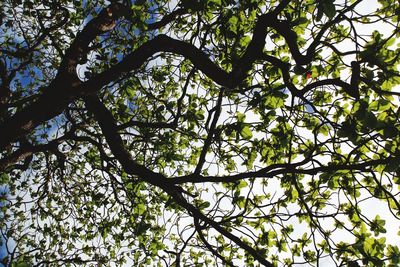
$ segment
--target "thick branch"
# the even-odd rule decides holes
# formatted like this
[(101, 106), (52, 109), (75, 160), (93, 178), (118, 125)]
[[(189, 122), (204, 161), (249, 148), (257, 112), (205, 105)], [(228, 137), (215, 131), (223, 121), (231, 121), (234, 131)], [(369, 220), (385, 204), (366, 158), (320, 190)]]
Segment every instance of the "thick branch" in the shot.
[(62, 112), (68, 104), (72, 102), (76, 97), (77, 92), (73, 88), (81, 83), (76, 73), (76, 67), (81, 57), (87, 53), (89, 44), (99, 35), (111, 29), (116, 19), (122, 16), (126, 9), (120, 4), (114, 3), (107, 8), (100, 12), (98, 16), (88, 23), (84, 29), (78, 34), (68, 50), (67, 50), (58, 70), (56, 77), (48, 86), (41, 97), (35, 102), (0, 124), (0, 130), (2, 133), (2, 137), (0, 140), (0, 149), (2, 149), (20, 137), (28, 133), (40, 124), (56, 116)]
[(19, 149), (15, 151), (11, 154), (4, 158), (0, 159), (0, 172), (6, 170), (9, 166), (13, 165), (18, 162), (26, 159), (32, 156), (36, 153), (40, 152), (51, 151), (55, 154), (61, 155), (59, 154), (62, 153), (58, 150), (57, 146), (65, 140), (69, 139), (72, 135), (72, 131), (67, 133), (63, 136), (54, 140), (53, 140), (46, 144), (42, 144), (34, 146), (27, 142), (24, 143)]
[(159, 52), (171, 52), (182, 56), (192, 61), (196, 68), (200, 70), (215, 82), (224, 87), (231, 89), (239, 85), (246, 76), (255, 60), (261, 57), (265, 44), (266, 31), (267, 27), (273, 27), (284, 36), (297, 63), (301, 65), (308, 64), (312, 58), (312, 53), (305, 56), (300, 53), (296, 41), (296, 35), (285, 22), (277, 20), (274, 11), (260, 16), (255, 27), (252, 40), (238, 63), (229, 74), (210, 59), (206, 53), (192, 45), (180, 40), (176, 40), (165, 35), (158, 35), (127, 56), (119, 63), (82, 84), (76, 75), (76, 67), (80, 58), (84, 55), (89, 44), (99, 34), (112, 28), (116, 19), (124, 14), (123, 5), (114, 4), (101, 12), (98, 17), (89, 22), (83, 31), (78, 35), (66, 54), (55, 79), (49, 86), (40, 99), (0, 125), (0, 128), (3, 132), (3, 137), (0, 141), (0, 150), (21, 136), (28, 133), (41, 123), (52, 118), (63, 111), (67, 105), (80, 96), (97, 93), (102, 87), (115, 80), (122, 75), (139, 68), (152, 56)]
[(94, 115), (100, 126), (100, 127), (113, 154), (118, 160), (124, 169), (128, 174), (134, 175), (139, 177), (150, 184), (158, 186), (163, 185), (167, 185), (168, 183), (167, 179), (163, 175), (156, 173), (137, 163), (133, 160), (131, 155), (125, 148), (121, 137), (117, 130), (118, 128), (114, 118), (109, 110), (100, 101), (96, 96), (89, 96), (84, 99), (87, 107)]
[(221, 176), (214, 176), (190, 175), (173, 178), (174, 184), (195, 183), (214, 182), (212, 183), (221, 182), (230, 183), (249, 178), (264, 178), (275, 177), (284, 174), (302, 174), (315, 175), (324, 172), (333, 172), (341, 170), (367, 171), (369, 167), (372, 167), (389, 163), (395, 159), (394, 157), (387, 157), (389, 158), (366, 161), (361, 163), (346, 164), (328, 165), (312, 168), (299, 168), (299, 166), (303, 165), (303, 162), (291, 164), (275, 164), (257, 171), (241, 173), (233, 175)]
[(345, 82), (338, 78), (333, 78), (335, 79), (329, 79), (319, 80), (315, 82), (311, 83), (307, 85), (301, 90), (299, 91), (299, 95), (303, 95), (315, 88), (322, 86), (330, 85), (334, 85), (338, 86), (342, 88), (347, 92), (351, 86), (351, 85)]
[(271, 267), (274, 266), (253, 248), (225, 229), (216, 222), (206, 216), (182, 197), (180, 188), (172, 184), (171, 180), (167, 180), (162, 174), (156, 173), (139, 164), (134, 161), (129, 153), (124, 147), (122, 139), (117, 131), (117, 125), (112, 115), (96, 96), (90, 96), (85, 98), (85, 102), (90, 111), (94, 113), (95, 117), (99, 124), (112, 152), (121, 164), (125, 171), (129, 174), (137, 176), (141, 179), (166, 191), (180, 206), (184, 208), (194, 216), (200, 219), (210, 225), (220, 233), (234, 242), (249, 253), (262, 264)]

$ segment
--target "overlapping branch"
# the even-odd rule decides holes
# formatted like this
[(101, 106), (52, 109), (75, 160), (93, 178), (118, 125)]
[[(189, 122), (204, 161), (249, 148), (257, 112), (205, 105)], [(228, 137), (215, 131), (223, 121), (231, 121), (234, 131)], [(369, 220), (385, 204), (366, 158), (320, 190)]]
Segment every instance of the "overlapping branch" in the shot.
[[(96, 93), (103, 87), (122, 75), (139, 68), (152, 56), (157, 53), (168, 52), (183, 56), (191, 61), (194, 66), (218, 84), (229, 89), (236, 87), (241, 83), (254, 63), (262, 57), (268, 27), (272, 27), (285, 37), (295, 61), (301, 65), (308, 64), (312, 59), (313, 52), (309, 49), (306, 56), (301, 54), (296, 43), (297, 37), (284, 22), (278, 20), (275, 12), (264, 14), (259, 17), (255, 26), (252, 39), (245, 52), (231, 72), (227, 72), (219, 67), (216, 63), (212, 61), (206, 53), (193, 45), (161, 34), (150, 40), (128, 55), (119, 63), (83, 83), (78, 78), (76, 74), (76, 67), (79, 61), (88, 51), (88, 47), (95, 37), (113, 28), (116, 20), (126, 14), (126, 8), (120, 4), (113, 4), (100, 12), (98, 16), (87, 24), (83, 31), (79, 33), (67, 51), (59, 68), (57, 75), (37, 101), (17, 113), (0, 124), (0, 129), (3, 134), (0, 144), (2, 149), (20, 137), (32, 131), (35, 127), (61, 113), (69, 103), (82, 96)], [(279, 7), (281, 8), (290, 1), (285, 1)], [(341, 85), (346, 86), (344, 81)]]
[(85, 97), (85, 102), (88, 108), (94, 115), (109, 145), (112, 152), (118, 160), (126, 172), (131, 175), (140, 177), (140, 179), (160, 188), (170, 195), (181, 207), (185, 209), (195, 217), (210, 225), (220, 233), (234, 242), (249, 253), (256, 259), (264, 265), (268, 267), (274, 266), (262, 255), (259, 252), (236, 236), (225, 229), (219, 224), (202, 213), (194, 206), (187, 201), (181, 194), (182, 189), (172, 183), (172, 180), (168, 179), (161, 174), (154, 172), (143, 166), (135, 162), (129, 152), (124, 147), (122, 139), (117, 131), (117, 126), (112, 115), (96, 96)]

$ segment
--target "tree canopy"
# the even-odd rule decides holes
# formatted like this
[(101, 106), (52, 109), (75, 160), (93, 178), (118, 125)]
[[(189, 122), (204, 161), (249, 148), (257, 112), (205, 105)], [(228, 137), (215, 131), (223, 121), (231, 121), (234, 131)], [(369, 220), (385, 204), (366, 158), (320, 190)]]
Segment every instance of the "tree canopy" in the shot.
[(5, 0), (0, 7), (0, 206), (0, 224), (3, 246), (9, 251), (1, 262), (7, 266), (287, 266), (398, 266), (400, 259), (398, 233), (400, 222), (400, 154), (399, 63), (400, 59), (399, 28), (400, 4), (394, 0), (273, 0), (89, 1)]

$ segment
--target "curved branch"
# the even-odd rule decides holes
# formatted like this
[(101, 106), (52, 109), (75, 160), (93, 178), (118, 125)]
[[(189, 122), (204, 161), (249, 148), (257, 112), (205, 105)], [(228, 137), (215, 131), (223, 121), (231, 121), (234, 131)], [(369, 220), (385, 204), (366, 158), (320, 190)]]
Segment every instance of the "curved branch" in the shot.
[(46, 144), (42, 144), (34, 146), (27, 141), (21, 144), (20, 148), (9, 155), (0, 159), (0, 172), (5, 170), (9, 167), (20, 161), (27, 159), (33, 156), (35, 153), (49, 151), (53, 152), (55, 154), (61, 155), (62, 153), (58, 150), (57, 146), (66, 140), (73, 136), (73, 130), (58, 138), (53, 140)]
[(164, 16), (161, 20), (147, 25), (147, 29), (152, 30), (160, 29), (161, 28), (165, 26), (174, 20), (177, 16), (185, 14), (187, 11), (187, 9), (185, 8), (179, 8)]
[(227, 238), (231, 240), (247, 252), (263, 265), (269, 267), (275, 266), (270, 262), (254, 248), (243, 241), (241, 239), (222, 227), (219, 223), (209, 218), (201, 212), (195, 207), (187, 201), (180, 195), (175, 192), (177, 191), (171, 192), (172, 191), (167, 191), (181, 207), (185, 208), (189, 212), (191, 213), (193, 217), (201, 220), (213, 227), (217, 231)]
[(309, 84), (304, 87), (299, 91), (299, 95), (303, 95), (315, 88), (326, 85), (334, 85), (338, 86), (342, 88), (347, 92), (351, 86), (351, 85), (345, 82), (338, 78), (333, 78), (335, 79), (329, 79), (319, 80), (315, 82)]
[(137, 163), (133, 159), (129, 152), (125, 148), (121, 137), (117, 130), (118, 127), (112, 114), (96, 96), (89, 96), (84, 99), (87, 109), (93, 113), (98, 123), (113, 154), (118, 160), (127, 173), (133, 175), (140, 177), (143, 180), (153, 185), (158, 186), (165, 186), (169, 184), (167, 180), (163, 175), (156, 173)]
[(231, 183), (250, 178), (263, 178), (276, 177), (277, 175), (288, 174), (304, 174), (315, 175), (322, 172), (333, 172), (341, 170), (353, 170), (366, 171), (370, 167), (386, 164), (399, 159), (395, 157), (387, 157), (389, 158), (366, 161), (360, 163), (348, 164), (324, 165), (313, 168), (297, 168), (305, 163), (301, 162), (292, 164), (275, 164), (262, 169), (258, 171), (248, 172), (224, 176), (214, 176), (190, 175), (173, 178), (173, 184), (194, 183), (198, 183), (211, 182), (215, 183), (220, 182)]
[(273, 267), (273, 264), (268, 261), (257, 251), (252, 247), (244, 242), (242, 240), (225, 229), (216, 222), (206, 216), (195, 207), (186, 201), (181, 194), (182, 189), (179, 187), (172, 184), (172, 180), (170, 180), (161, 174), (152, 171), (134, 161), (128, 151), (124, 147), (122, 139), (117, 131), (117, 125), (111, 113), (100, 101), (96, 96), (89, 96), (85, 98), (85, 102), (89, 110), (93, 112), (95, 117), (99, 124), (108, 144), (112, 152), (121, 164), (125, 171), (129, 174), (137, 176), (141, 179), (166, 191), (178, 204), (189, 212), (194, 216), (200, 219), (210, 225), (220, 233), (234, 242), (249, 253), (262, 264), (269, 267)]
[(194, 222), (196, 230), (200, 238), (204, 244), (210, 252), (221, 260), (225, 265), (233, 267), (235, 266), (231, 261), (224, 258), (221, 254), (216, 251), (206, 239), (201, 231), (202, 230), (198, 220), (197, 218), (194, 218)]
[[(56, 77), (39, 100), (16, 114), (11, 118), (0, 124), (0, 129), (4, 131), (3, 137), (0, 141), (0, 150), (21, 136), (28, 133), (36, 126), (62, 112), (66, 106), (78, 97), (96, 93), (103, 87), (122, 75), (139, 68), (152, 56), (159, 52), (171, 52), (189, 59), (196, 67), (215, 82), (229, 90), (240, 84), (256, 60), (261, 57), (265, 44), (266, 32), (267, 27), (275, 28), (286, 39), (296, 63), (301, 65), (308, 64), (312, 57), (309, 49), (306, 57), (300, 53), (296, 42), (297, 36), (284, 21), (279, 21), (273, 11), (259, 17), (254, 28), (253, 37), (245, 52), (231, 72), (227, 72), (214, 63), (205, 52), (191, 44), (160, 34), (144, 44), (127, 56), (119, 63), (83, 83), (78, 78), (75, 70), (80, 58), (85, 54), (90, 42), (97, 36), (113, 27), (116, 19), (124, 15), (126, 11), (123, 5), (114, 3), (100, 13), (96, 18), (89, 22), (83, 31), (79, 33), (65, 55)], [(51, 107), (48, 103), (52, 103)]]
[(112, 29), (115, 24), (115, 21), (126, 13), (126, 7), (117, 3), (113, 3), (108, 7), (101, 11), (98, 16), (89, 22), (85, 27), (76, 37), (65, 54), (59, 68), (55, 78), (44, 91), (41, 97), (35, 102), (17, 113), (0, 124), (0, 130), (2, 133), (2, 137), (0, 140), (0, 150), (4, 148), (20, 137), (28, 133), (41, 123), (50, 119), (61, 113), (69, 103), (71, 103), (76, 97), (76, 92), (72, 89), (81, 83), (76, 73), (76, 68), (81, 57), (85, 55), (88, 51), (89, 44), (99, 35)]

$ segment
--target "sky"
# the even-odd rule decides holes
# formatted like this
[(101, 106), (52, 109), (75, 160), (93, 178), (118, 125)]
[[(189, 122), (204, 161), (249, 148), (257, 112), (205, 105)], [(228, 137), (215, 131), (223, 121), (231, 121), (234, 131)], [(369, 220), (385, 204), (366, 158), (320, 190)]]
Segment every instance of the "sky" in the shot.
[[(373, 217), (377, 214), (379, 214), (382, 216), (390, 216), (390, 214), (382, 214), (382, 211), (386, 210), (388, 213), (387, 208), (383, 202), (379, 202), (371, 200), (370, 201), (366, 201), (361, 204), (365, 206), (370, 213), (366, 215)], [(388, 232), (387, 237), (388, 242), (398, 243), (398, 236), (396, 235), (399, 228), (398, 223), (394, 220), (388, 220), (386, 226), (389, 230), (392, 229), (396, 234), (390, 231)], [(370, 12), (372, 7), (377, 5), (376, 1), (372, 0), (368, 0), (363, 2), (359, 7), (360, 10), (365, 10), (365, 12)], [(360, 30), (365, 32), (365, 34), (368, 34), (374, 29), (366, 27), (360, 27)], [(383, 26), (379, 28), (380, 32), (384, 34), (388, 32), (386, 27)], [(326, 260), (328, 262), (321, 262), (322, 266), (328, 266), (333, 263)], [(85, 67), (83, 64), (78, 71), (81, 75), (85, 69)], [(4, 248), (0, 250), (0, 258), (6, 254)], [(29, 83), (29, 78), (25, 78), (27, 79), (23, 79), (23, 83)], [(372, 209), (367, 207), (375, 207)], [(299, 267), (302, 265), (297, 265)]]

